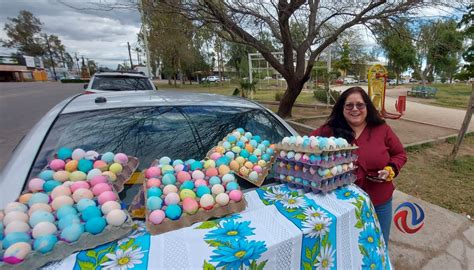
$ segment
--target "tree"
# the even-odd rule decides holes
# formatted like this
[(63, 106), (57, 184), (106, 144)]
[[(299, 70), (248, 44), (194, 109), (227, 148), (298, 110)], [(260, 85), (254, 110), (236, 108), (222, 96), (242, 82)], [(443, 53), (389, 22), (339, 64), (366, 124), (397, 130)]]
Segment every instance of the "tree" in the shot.
[(44, 63), (46, 67), (52, 67), (51, 58), (53, 62), (54, 61), (55, 66), (61, 66), (65, 67), (66, 65), (66, 60), (65, 56), (66, 52), (65, 46), (62, 43), (58, 36), (54, 35), (51, 35), (43, 34), (43, 41), (44, 41), (42, 45), (45, 49), (45, 52), (47, 52), (48, 58), (44, 58)]
[(342, 45), (342, 49), (340, 52), (339, 60), (338, 58), (334, 63), (334, 67), (335, 67), (343, 71), (343, 76), (347, 76), (347, 70), (351, 67), (352, 63), (350, 56), (351, 51), (349, 43), (346, 39)]
[[(283, 117), (289, 117), (294, 103), (301, 91), (305, 82), (309, 79), (315, 60), (323, 50), (336, 41), (340, 34), (354, 26), (360, 24), (369, 26), (372, 21), (402, 14), (410, 15), (414, 8), (426, 5), (421, 1), (364, 1), (356, 5), (350, 0), (332, 1), (295, 0), (289, 1), (269, 1), (265, 0), (255, 1), (232, 0), (225, 1), (184, 0), (180, 1), (166, 1), (168, 5), (176, 7), (182, 15), (210, 28), (223, 38), (230, 41), (250, 46), (256, 49), (268, 62), (274, 68), (287, 80), (287, 88), (280, 103), (278, 114)], [(272, 54), (273, 50), (259, 39), (259, 33), (263, 32), (271, 33), (272, 37), (279, 45), (283, 53), (283, 60), (281, 63), (278, 58)], [(291, 28), (302, 29), (297, 33), (292, 33)]]
[(42, 22), (27, 10), (21, 10), (19, 14), (16, 18), (7, 18), (8, 22), (5, 24), (4, 29), (8, 38), (10, 39), (5, 40), (1, 40), (2, 46), (10, 48), (15, 48), (22, 54), (33, 56), (42, 56), (44, 52), (40, 35)]

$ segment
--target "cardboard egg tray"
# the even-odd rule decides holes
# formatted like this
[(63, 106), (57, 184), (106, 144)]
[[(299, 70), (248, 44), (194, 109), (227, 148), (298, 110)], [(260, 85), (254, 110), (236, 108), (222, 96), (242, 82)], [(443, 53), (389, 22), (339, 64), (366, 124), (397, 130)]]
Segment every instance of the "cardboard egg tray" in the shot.
[(316, 166), (324, 168), (330, 168), (344, 163), (348, 163), (356, 161), (358, 157), (355, 153), (351, 152), (349, 152), (346, 157), (342, 157), (344, 156), (333, 158), (335, 159), (329, 158), (327, 161), (323, 160), (318, 161), (314, 163), (310, 162), (309, 160), (306, 162), (300, 161), (302, 160), (289, 159), (286, 157), (277, 157), (276, 160), (283, 160), (287, 162), (292, 165), (297, 164), (295, 165), (304, 166), (312, 166), (312, 167)]
[[(156, 235), (190, 226), (195, 223), (199, 222), (203, 222), (208, 220), (212, 218), (218, 218), (243, 211), (246, 208), (247, 204), (244, 196), (242, 196), (242, 200), (238, 202), (230, 200), (228, 205), (224, 206), (220, 206), (216, 203), (212, 209), (206, 210), (199, 208), (197, 212), (192, 215), (188, 214), (183, 211), (182, 216), (177, 220), (172, 220), (166, 217), (161, 224), (154, 224), (149, 221), (149, 217), (150, 211), (146, 210), (146, 224), (148, 232), (152, 235)], [(143, 185), (144, 203), (146, 207), (147, 193), (146, 181), (143, 181)], [(159, 160), (155, 160), (151, 165), (155, 167)], [(179, 190), (179, 185), (177, 185), (177, 186)]]
[(349, 145), (348, 147), (338, 148), (333, 148), (322, 150), (318, 148), (319, 149), (314, 149), (302, 147), (301, 145), (298, 146), (294, 145), (282, 144), (281, 142), (277, 144), (275, 144), (275, 153), (278, 149), (278, 151), (284, 150), (285, 151), (291, 151), (304, 153), (313, 154), (318, 154), (335, 152), (340, 151), (351, 151), (359, 148), (355, 145)]
[(121, 173), (117, 175), (117, 177), (116, 181), (112, 182), (113, 186), (113, 187), (119, 194), (122, 190), (123, 191), (125, 183), (127, 182), (139, 166), (139, 162), (138, 158), (130, 156), (128, 156), (128, 160), (127, 164), (123, 166), (123, 169)]
[(285, 176), (282, 180), (282, 178), (274, 178), (278, 181), (288, 184), (290, 187), (302, 189), (306, 192), (312, 192), (316, 194), (319, 193), (327, 193), (338, 188), (338, 187), (350, 184), (356, 182), (356, 177), (353, 173), (349, 172), (342, 175), (338, 175), (334, 177), (323, 179), (319, 182), (310, 181), (309, 184), (306, 184), (293, 181), (288, 181)]
[(320, 176), (317, 172), (318, 167), (312, 166), (316, 171), (313, 175), (309, 170), (309, 166), (306, 165), (305, 167), (298, 170), (295, 170), (293, 166), (291, 166), (289, 170), (285, 165), (285, 167), (281, 167), (279, 166), (279, 162), (277, 161), (274, 165), (274, 172), (278, 174), (281, 174), (295, 177), (304, 179), (310, 181), (320, 181), (349, 173), (354, 172), (354, 174), (358, 166), (355, 166), (352, 168), (332, 176), (328, 177), (324, 177)]

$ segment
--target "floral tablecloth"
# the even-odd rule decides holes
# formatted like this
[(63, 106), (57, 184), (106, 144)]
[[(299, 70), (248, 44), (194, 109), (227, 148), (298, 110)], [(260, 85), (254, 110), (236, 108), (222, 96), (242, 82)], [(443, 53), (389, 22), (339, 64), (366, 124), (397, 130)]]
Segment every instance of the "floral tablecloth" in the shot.
[(365, 193), (356, 186), (346, 186), (326, 195), (305, 194), (298, 190), (291, 189), (284, 185), (277, 185), (258, 189), (245, 194), (248, 205), (244, 212), (223, 218), (195, 224), (190, 227), (151, 237), (146, 231), (143, 223), (137, 223), (136, 229), (125, 239), (72, 255), (64, 260), (45, 267), (51, 269), (221, 269), (362, 269), (391, 269), (388, 255), (373, 206)]

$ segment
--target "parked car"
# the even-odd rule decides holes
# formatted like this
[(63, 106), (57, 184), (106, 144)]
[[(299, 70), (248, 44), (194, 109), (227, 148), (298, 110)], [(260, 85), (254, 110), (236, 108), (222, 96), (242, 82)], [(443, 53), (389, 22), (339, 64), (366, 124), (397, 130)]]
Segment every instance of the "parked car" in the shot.
[(396, 85), (397, 81), (396, 79), (390, 79), (386, 82), (390, 85)]
[(120, 91), (152, 91), (156, 90), (155, 86), (150, 79), (141, 72), (131, 71), (109, 71), (105, 72), (99, 72), (93, 75), (89, 83), (84, 85), (85, 93), (99, 93), (113, 91), (113, 92)]
[[(98, 95), (78, 95), (61, 102), (44, 116), (16, 148), (0, 177), (0, 190), (6, 191), (0, 197), (0, 209), (4, 208), (7, 203), (15, 200), (23, 189), (27, 180), (37, 175), (47, 164), (47, 160), (52, 158), (55, 151), (62, 146), (92, 150), (102, 153), (109, 151), (126, 153), (139, 158), (140, 162), (139, 170), (148, 167), (154, 159), (165, 155), (178, 159), (201, 158), (227, 134), (236, 128), (241, 127), (273, 142), (279, 142), (283, 137), (298, 133), (284, 121), (271, 111), (256, 103), (243, 99), (212, 94), (159, 91), (154, 92), (120, 93), (102, 93)], [(128, 203), (132, 200), (131, 192), (125, 191), (123, 200)], [(128, 188), (137, 189), (139, 185), (132, 185)]]
[(214, 83), (215, 82), (220, 82), (221, 80), (219, 76), (208, 76), (204, 78), (203, 77), (202, 82)]
[(358, 83), (358, 80), (354, 79), (356, 78), (349, 77), (347, 77), (343, 79), (343, 83), (346, 84), (353, 84)]

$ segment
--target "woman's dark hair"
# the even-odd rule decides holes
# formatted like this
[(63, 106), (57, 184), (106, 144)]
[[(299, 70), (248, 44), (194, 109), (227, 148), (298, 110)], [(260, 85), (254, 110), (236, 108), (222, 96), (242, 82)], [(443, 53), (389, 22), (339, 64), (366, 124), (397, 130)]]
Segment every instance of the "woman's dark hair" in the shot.
[(380, 117), (380, 116), (367, 93), (360, 87), (352, 87), (344, 91), (336, 102), (326, 124), (332, 128), (335, 137), (342, 137), (351, 142), (354, 140), (355, 136), (354, 132), (347, 122), (343, 114), (344, 109), (344, 105), (348, 96), (355, 93), (359, 93), (362, 97), (366, 106), (367, 114), (366, 121), (368, 126), (372, 127), (380, 125), (386, 122)]

